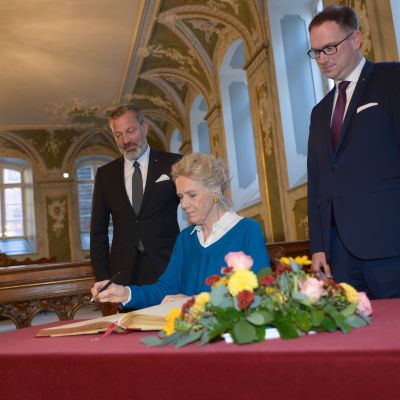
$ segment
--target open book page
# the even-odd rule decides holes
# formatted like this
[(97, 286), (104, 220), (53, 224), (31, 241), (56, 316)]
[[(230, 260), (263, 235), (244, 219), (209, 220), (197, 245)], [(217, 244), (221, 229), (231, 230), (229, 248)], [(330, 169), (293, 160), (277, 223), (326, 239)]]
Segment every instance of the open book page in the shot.
[(166, 317), (172, 308), (180, 308), (189, 298), (185, 298), (171, 302), (133, 311), (123, 314), (116, 314), (109, 316), (74, 323), (70, 323), (53, 327), (41, 329), (36, 336), (40, 337), (45, 336), (67, 336), (98, 333), (106, 331), (114, 323), (121, 327), (126, 329), (149, 330), (160, 330), (164, 326)]

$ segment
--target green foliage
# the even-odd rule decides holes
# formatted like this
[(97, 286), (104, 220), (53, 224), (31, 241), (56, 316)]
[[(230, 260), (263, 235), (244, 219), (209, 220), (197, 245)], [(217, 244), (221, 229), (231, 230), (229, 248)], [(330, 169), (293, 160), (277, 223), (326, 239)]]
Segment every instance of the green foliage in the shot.
[[(330, 280), (321, 280), (314, 274), (306, 273), (300, 264), (291, 259), (285, 265), (280, 265), (274, 272), (269, 268), (262, 269), (256, 279), (251, 271), (243, 272), (243, 268), (237, 270), (233, 268), (227, 269), (223, 277), (214, 279), (210, 294), (204, 293), (192, 298), (173, 321), (173, 332), (168, 335), (163, 331), (156, 337), (143, 338), (142, 342), (150, 346), (162, 346), (170, 344), (180, 347), (196, 342), (202, 345), (218, 340), (228, 332), (236, 344), (247, 344), (263, 341), (269, 328), (276, 328), (283, 339), (293, 339), (304, 335), (312, 331), (323, 332), (334, 332), (339, 330), (346, 334), (353, 328), (358, 328), (370, 324), (370, 318), (358, 311), (357, 301), (350, 302), (347, 297), (346, 288)], [(236, 280), (241, 286), (231, 293), (230, 279), (240, 273), (241, 280)], [(258, 281), (257, 287), (249, 286), (247, 282), (253, 282)], [(357, 292), (350, 287), (354, 292), (349, 299), (357, 298)], [(305, 256), (299, 259), (305, 262)]]

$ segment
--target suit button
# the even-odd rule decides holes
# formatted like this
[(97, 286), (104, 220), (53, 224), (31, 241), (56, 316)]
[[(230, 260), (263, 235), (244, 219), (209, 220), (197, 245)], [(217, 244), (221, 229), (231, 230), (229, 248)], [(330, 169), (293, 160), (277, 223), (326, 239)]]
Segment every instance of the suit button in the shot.
[(138, 224), (140, 222), (138, 218), (136, 221)]
[(336, 167), (337, 166), (333, 165), (331, 167), (331, 172), (334, 173), (336, 172)]

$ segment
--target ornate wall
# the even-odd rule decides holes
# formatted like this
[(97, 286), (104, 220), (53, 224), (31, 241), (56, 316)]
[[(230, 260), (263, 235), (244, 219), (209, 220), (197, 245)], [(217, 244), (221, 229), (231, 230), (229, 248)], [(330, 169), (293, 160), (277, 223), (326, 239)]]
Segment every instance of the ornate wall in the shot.
[[(306, 184), (289, 191), (283, 139), (282, 118), (279, 102), (270, 34), (267, 0), (155, 0), (146, 2), (146, 18), (132, 54), (120, 95), (120, 103), (132, 102), (142, 109), (151, 122), (150, 145), (160, 149), (167, 149), (171, 134), (177, 127), (182, 136), (182, 153), (191, 152), (190, 110), (193, 99), (200, 94), (204, 97), (212, 153), (226, 161), (227, 155), (219, 81), (219, 69), (226, 50), (236, 39), (241, 39), (244, 47), (245, 60), (244, 69), (247, 76), (261, 201), (241, 211), (243, 215), (258, 219), (263, 225), (268, 242), (307, 239)], [(30, 162), (34, 170), (38, 256), (56, 256), (58, 261), (78, 260), (89, 255), (80, 248), (75, 162), (80, 156), (100, 154), (115, 157), (119, 155), (106, 125), (107, 113), (117, 102), (112, 101), (91, 108), (79, 103), (50, 110), (54, 117), (55, 126), (32, 130), (0, 131), (0, 156), (20, 157)], [(376, 61), (398, 59), (389, 0), (344, 0), (336, 2), (352, 6), (359, 12), (364, 36), (363, 49), (367, 56)], [(70, 178), (63, 179), (63, 172), (70, 172)]]

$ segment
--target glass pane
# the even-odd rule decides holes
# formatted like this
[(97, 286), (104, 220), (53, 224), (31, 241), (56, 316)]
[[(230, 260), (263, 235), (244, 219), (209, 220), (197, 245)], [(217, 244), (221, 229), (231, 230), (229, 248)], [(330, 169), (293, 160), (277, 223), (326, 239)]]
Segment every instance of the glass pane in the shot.
[(9, 237), (18, 236), (24, 236), (23, 227), (23, 218), (22, 197), (22, 193), (21, 188), (8, 188), (4, 190), (5, 198), (5, 236)]
[(0, 333), (11, 331), (16, 329), (16, 326), (14, 322), (9, 318), (5, 316), (0, 316)]
[(82, 233), (89, 232), (90, 228), (90, 221), (92, 201), (93, 184), (78, 184), (79, 207), (80, 211), (80, 227)]
[(80, 180), (93, 180), (93, 170), (91, 166), (86, 166), (79, 168), (77, 171), (77, 179)]
[(73, 319), (75, 320), (80, 319), (88, 319), (99, 318), (103, 316), (101, 312), (96, 305), (86, 305), (81, 307), (75, 312)]
[(55, 322), (59, 321), (59, 318), (55, 312), (46, 310), (42, 310), (42, 311), (37, 312), (32, 319), (31, 324), (31, 326), (35, 326), (48, 323)]
[(10, 184), (21, 183), (21, 172), (17, 170), (9, 169), (4, 169), (3, 172), (3, 182), (6, 184)]

